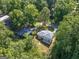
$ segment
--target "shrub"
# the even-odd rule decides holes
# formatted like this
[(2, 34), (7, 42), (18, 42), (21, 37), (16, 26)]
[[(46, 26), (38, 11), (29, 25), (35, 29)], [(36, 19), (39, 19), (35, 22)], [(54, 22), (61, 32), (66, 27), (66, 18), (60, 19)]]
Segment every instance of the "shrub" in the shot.
[(25, 6), (24, 11), (24, 13), (27, 18), (27, 22), (30, 24), (34, 25), (34, 24), (36, 21), (36, 19), (39, 14), (38, 10), (37, 10), (35, 5), (31, 4), (27, 4), (29, 5)]
[(23, 27), (26, 22), (26, 21), (25, 17), (22, 11), (17, 9), (15, 9), (9, 13), (9, 15), (11, 18), (12, 24), (12, 28), (15, 29), (19, 29)]

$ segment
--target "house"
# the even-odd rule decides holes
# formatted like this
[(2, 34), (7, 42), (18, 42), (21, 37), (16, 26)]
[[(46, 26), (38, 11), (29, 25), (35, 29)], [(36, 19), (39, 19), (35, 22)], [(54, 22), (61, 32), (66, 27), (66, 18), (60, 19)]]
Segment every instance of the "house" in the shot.
[(24, 33), (32, 34), (31, 33), (37, 28), (29, 28), (25, 27), (23, 28), (18, 31), (16, 31), (16, 35), (20, 37), (23, 37)]
[(9, 16), (8, 15), (4, 15), (6, 16), (0, 17), (0, 22), (3, 21), (7, 20), (8, 18), (9, 20)]
[(37, 33), (38, 39), (39, 39), (44, 43), (50, 45), (54, 36), (54, 33), (48, 30), (43, 30)]
[[(31, 28), (23, 27), (22, 29), (14, 31), (16, 33), (15, 36), (22, 37), (23, 37), (23, 34), (26, 33), (31, 34), (33, 30), (37, 29), (35, 28)], [(9, 27), (10, 29), (12, 25), (12, 21), (8, 18), (11, 18), (7, 15), (6, 15), (2, 17), (0, 17), (0, 22), (4, 22), (5, 26)]]

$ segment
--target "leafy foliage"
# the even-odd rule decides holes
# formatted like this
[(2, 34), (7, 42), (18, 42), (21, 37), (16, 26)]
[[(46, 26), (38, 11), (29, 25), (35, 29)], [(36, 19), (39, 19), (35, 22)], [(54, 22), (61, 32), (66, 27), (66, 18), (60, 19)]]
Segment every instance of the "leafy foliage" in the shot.
[(47, 1), (45, 0), (36, 0), (34, 3), (39, 11), (41, 11), (44, 7), (48, 7)]
[(29, 5), (25, 6), (24, 11), (24, 13), (27, 18), (26, 18), (28, 23), (32, 24), (32, 25), (36, 22), (36, 18), (37, 18), (39, 14), (38, 10), (37, 10), (35, 5), (31, 4), (27, 4)]
[[(24, 7), (25, 6), (30, 2), (26, 0), (0, 0), (0, 9), (4, 12), (2, 13), (7, 14), (14, 9), (18, 9), (22, 10)], [(27, 4), (27, 2), (28, 2), (28, 3)]]
[(11, 18), (12, 24), (12, 28), (14, 29), (18, 29), (19, 27), (19, 29), (23, 27), (26, 22), (25, 17), (22, 11), (17, 9), (14, 9), (13, 11), (9, 13), (9, 14)]
[(42, 23), (45, 24), (45, 25), (49, 23), (50, 23), (50, 9), (49, 11), (48, 7), (44, 7), (41, 11), (39, 16), (38, 17), (38, 21), (44, 22)]
[(55, 4), (56, 0), (47, 0), (47, 3), (50, 10), (55, 7)]
[(79, 51), (78, 52), (79, 48), (78, 49), (79, 41), (79, 30), (78, 32), (79, 28), (79, 16), (78, 18), (79, 14), (79, 13), (74, 13), (76, 14), (70, 14), (64, 17), (64, 18), (59, 27), (57, 34), (57, 41), (53, 49), (51, 55), (52, 53), (52, 58), (50, 59), (78, 59), (79, 57), (78, 55)]
[(3, 23), (0, 22), (0, 32), (1, 30), (0, 35), (0, 47), (4, 47), (7, 48), (10, 43), (11, 38), (10, 38), (13, 34), (13, 32), (7, 29), (3, 24)]
[(76, 2), (73, 0), (57, 0), (56, 4), (55, 5), (54, 18), (56, 23), (59, 23), (62, 19), (63, 21), (63, 16), (68, 14), (68, 13), (72, 12), (72, 11), (75, 7), (76, 6)]
[(15, 38), (14, 40), (13, 37), (14, 33), (10, 30), (6, 28), (8, 27), (5, 27), (4, 23), (1, 23), (0, 21), (0, 32), (1, 30), (0, 35), (0, 56), (3, 56), (8, 58), (9, 59), (17, 59), (15, 58), (20, 59), (27, 59), (25, 58), (30, 59), (36, 58), (34, 59), (38, 58), (36, 59), (40, 58), (41, 58), (41, 57), (38, 51), (36, 46), (34, 45), (32, 41), (33, 37), (27, 34), (23, 35), (26, 37), (22, 39), (20, 39), (20, 40)]
[[(55, 20), (54, 21), (55, 23), (60, 24), (58, 30), (57, 34), (56, 32), (57, 40), (54, 47), (53, 48), (51, 54), (52, 55), (51, 59), (78, 59), (79, 57), (79, 47), (78, 49), (79, 45), (79, 4), (76, 4), (75, 0), (0, 0), (0, 14), (1, 16), (7, 14), (9, 15), (12, 22), (12, 30), (18, 30), (26, 26), (31, 27), (35, 26), (35, 23), (38, 30), (32, 33), (35, 36), (37, 31), (38, 32), (41, 29), (49, 28), (45, 25), (48, 24), (51, 22), (50, 18)], [(36, 46), (32, 41), (33, 37), (33, 35), (32, 36), (27, 34), (24, 34), (24, 38), (16, 39), (18, 38), (13, 38), (14, 34), (14, 32), (9, 29), (8, 28), (4, 26), (4, 23), (0, 23), (0, 56), (5, 56), (9, 58), (10, 59), (44, 59), (42, 54), (40, 54), (40, 50), (39, 52)], [(73, 11), (75, 7), (77, 7), (75, 11), (76, 12), (71, 12)]]

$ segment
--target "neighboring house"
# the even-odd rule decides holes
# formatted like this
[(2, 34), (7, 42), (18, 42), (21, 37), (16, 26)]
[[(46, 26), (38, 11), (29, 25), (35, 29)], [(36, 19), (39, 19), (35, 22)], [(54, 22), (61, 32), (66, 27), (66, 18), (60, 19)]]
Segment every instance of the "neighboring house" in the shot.
[(23, 28), (18, 31), (16, 31), (16, 35), (22, 37), (23, 37), (24, 33), (26, 33), (30, 34), (35, 30), (37, 29), (35, 28), (29, 28), (25, 27)]
[(6, 15), (2, 17), (0, 17), (0, 22), (4, 21), (10, 18), (8, 17), (10, 16)]
[[(37, 29), (35, 28), (29, 28), (25, 27), (19, 30), (13, 31), (16, 32), (16, 36), (23, 37), (23, 34), (26, 33), (31, 34), (33, 30)], [(4, 15), (6, 16), (0, 17), (0, 22), (4, 22), (5, 26), (9, 27), (9, 29), (12, 25), (12, 21), (10, 20), (8, 15)]]
[(4, 22), (5, 25), (9, 27), (11, 27), (12, 23), (10, 19), (8, 18), (11, 18), (7, 15), (6, 15), (2, 17), (0, 17), (0, 22)]

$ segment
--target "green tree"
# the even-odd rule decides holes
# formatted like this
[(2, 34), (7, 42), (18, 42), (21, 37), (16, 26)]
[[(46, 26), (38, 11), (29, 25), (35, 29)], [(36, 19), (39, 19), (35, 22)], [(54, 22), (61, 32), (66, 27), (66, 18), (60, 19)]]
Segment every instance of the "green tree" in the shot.
[(8, 6), (10, 2), (10, 0), (6, 1), (8, 0), (0, 0), (0, 9), (1, 9), (3, 13), (8, 13), (8, 9), (9, 7)]
[(54, 18), (55, 22), (58, 23), (62, 20), (63, 20), (63, 16), (68, 14), (69, 13), (73, 11), (76, 5), (76, 2), (73, 0), (57, 0), (55, 5)]
[(42, 7), (48, 7), (47, 1), (45, 0), (36, 0), (34, 3), (39, 11), (40, 11), (44, 8)]
[(36, 18), (37, 18), (39, 14), (38, 10), (37, 10), (35, 5), (31, 4), (27, 4), (29, 5), (25, 6), (24, 11), (24, 13), (26, 17), (28, 23), (34, 25), (35, 21), (36, 23)]
[(39, 19), (40, 20), (45, 23), (49, 23), (50, 21), (50, 10), (46, 7), (45, 7), (41, 10), (40, 14)]
[(47, 0), (48, 6), (50, 10), (55, 7), (55, 4), (56, 0)]
[(2, 24), (0, 21), (0, 32), (1, 30), (0, 35), (0, 47), (8, 48), (8, 44), (9, 46), (11, 39), (12, 34), (13, 36), (13, 32), (6, 28), (3, 22)]
[(58, 30), (57, 35), (56, 33), (57, 40), (53, 48), (52, 49), (52, 53), (51, 51), (52, 56), (51, 59), (78, 59), (79, 57), (78, 52), (79, 54), (79, 47), (78, 49), (79, 45), (79, 16), (78, 18), (79, 14), (79, 13), (72, 13), (74, 14), (70, 14), (66, 16), (65, 15), (63, 21), (61, 22), (59, 27)]
[(4, 23), (0, 23), (0, 32), (1, 30), (0, 35), (0, 56), (3, 56), (8, 58), (9, 59), (17, 59), (15, 58), (20, 59), (31, 59), (35, 58), (33, 59), (40, 58), (41, 58), (39, 53), (38, 52), (36, 46), (35, 48), (35, 44), (34, 46), (32, 42), (33, 37), (27, 34), (23, 35), (26, 37), (22, 39), (20, 39), (20, 40), (15, 38), (15, 40), (13, 40), (12, 35), (13, 37), (13, 32), (8, 29), (6, 28), (8, 27), (5, 27)]
[(24, 14), (21, 10), (15, 9), (9, 13), (10, 19), (11, 17), (12, 24), (12, 28), (15, 29), (19, 29), (23, 27), (26, 22)]
[(4, 12), (2, 13), (7, 14), (14, 9), (18, 9), (23, 10), (25, 6), (30, 2), (26, 0), (0, 0), (0, 9)]

